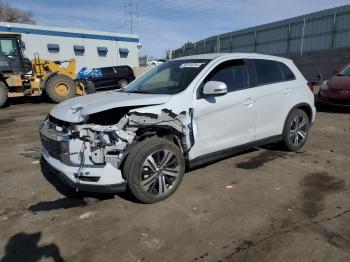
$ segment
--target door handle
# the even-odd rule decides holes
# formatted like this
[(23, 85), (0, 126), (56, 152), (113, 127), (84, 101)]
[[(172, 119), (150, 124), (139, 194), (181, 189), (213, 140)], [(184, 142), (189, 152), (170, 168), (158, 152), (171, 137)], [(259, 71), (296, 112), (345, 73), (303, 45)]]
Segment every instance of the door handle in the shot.
[(255, 101), (251, 98), (247, 98), (243, 104), (248, 107), (251, 107), (254, 103)]
[(287, 89), (284, 89), (282, 93), (286, 95), (290, 95), (291, 91), (291, 89), (289, 88), (285, 88)]

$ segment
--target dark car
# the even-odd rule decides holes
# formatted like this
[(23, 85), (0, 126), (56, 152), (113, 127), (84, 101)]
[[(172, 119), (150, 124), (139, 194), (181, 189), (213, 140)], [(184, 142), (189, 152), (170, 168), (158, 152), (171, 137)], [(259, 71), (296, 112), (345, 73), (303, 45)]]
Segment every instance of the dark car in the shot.
[(91, 81), (94, 85), (96, 90), (103, 89), (119, 89), (124, 87), (134, 80), (135, 76), (133, 70), (130, 66), (118, 66), (108, 67), (96, 68), (92, 69), (82, 68), (79, 72), (77, 76), (77, 80), (83, 80)]
[(318, 94), (318, 102), (324, 104), (332, 105), (337, 106), (350, 106), (350, 64), (344, 68), (340, 71), (335, 73), (331, 78), (323, 83)]

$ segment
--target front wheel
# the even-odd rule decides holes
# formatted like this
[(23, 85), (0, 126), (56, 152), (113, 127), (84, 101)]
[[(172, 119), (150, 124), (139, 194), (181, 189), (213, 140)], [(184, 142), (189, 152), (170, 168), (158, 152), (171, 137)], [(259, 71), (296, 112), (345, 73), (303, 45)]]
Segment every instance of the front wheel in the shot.
[(78, 80), (77, 83), (77, 85), (80, 90), (81, 95), (86, 95), (96, 93), (96, 89), (94, 83), (92, 81), (86, 80)]
[(128, 184), (128, 188), (135, 197), (140, 201), (144, 203), (154, 203), (162, 200), (174, 193), (180, 184), (184, 175), (185, 167), (185, 162), (180, 148), (170, 141), (159, 137), (153, 137), (144, 140), (135, 146), (127, 158), (124, 165), (123, 173), (126, 178)]
[(61, 74), (56, 74), (52, 76), (48, 79), (48, 80), (45, 87), (45, 91), (48, 97), (54, 102), (59, 103), (75, 96), (76, 95), (76, 91), (77, 89), (76, 84), (72, 79), (65, 75)]
[(7, 102), (8, 96), (7, 90), (5, 86), (1, 81), (0, 84), (0, 108), (5, 106), (6, 102)]
[(306, 142), (309, 133), (310, 127), (310, 121), (308, 116), (304, 111), (300, 109), (296, 109), (289, 115), (286, 121), (283, 133), (283, 141), (286, 148), (290, 151), (298, 151), (303, 147)]
[(122, 88), (126, 87), (129, 83), (130, 82), (126, 79), (120, 79), (118, 82), (118, 88)]

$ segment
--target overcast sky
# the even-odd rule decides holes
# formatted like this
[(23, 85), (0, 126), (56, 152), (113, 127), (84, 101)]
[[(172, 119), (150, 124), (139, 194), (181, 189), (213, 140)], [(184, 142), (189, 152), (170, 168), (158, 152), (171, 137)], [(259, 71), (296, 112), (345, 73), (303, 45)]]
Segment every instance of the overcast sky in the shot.
[[(180, 47), (187, 41), (194, 42), (210, 36), (284, 19), (342, 5), (349, 4), (349, 0), (131, 0), (134, 23), (134, 32), (140, 36), (140, 41), (143, 45), (141, 53), (151, 55), (157, 58), (163, 57), (166, 49), (174, 49)], [(97, 1), (89, 0), (7, 0), (8, 5), (31, 10), (38, 25), (78, 28), (113, 32), (130, 33), (130, 17), (125, 18), (125, 4), (129, 13), (129, 0), (101, 0)]]

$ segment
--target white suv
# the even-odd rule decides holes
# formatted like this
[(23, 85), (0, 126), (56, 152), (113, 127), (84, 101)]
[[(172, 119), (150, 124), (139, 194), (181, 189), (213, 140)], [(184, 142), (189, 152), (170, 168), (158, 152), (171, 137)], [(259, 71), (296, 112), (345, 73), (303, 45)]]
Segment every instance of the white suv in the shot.
[(119, 192), (127, 189), (141, 202), (150, 203), (159, 201), (171, 195), (180, 185), (186, 167), (192, 167), (223, 158), (245, 149), (271, 143), (282, 142), (288, 150), (297, 151), (304, 145), (308, 136), (310, 127), (315, 118), (314, 96), (308, 87), (307, 82), (291, 60), (267, 55), (234, 53), (236, 54), (208, 54), (185, 57), (169, 61), (150, 70), (120, 91), (111, 91), (70, 99), (54, 107), (40, 129), (43, 148), (42, 154), (47, 162), (70, 187), (83, 191), (108, 192)]

